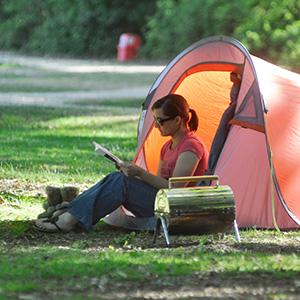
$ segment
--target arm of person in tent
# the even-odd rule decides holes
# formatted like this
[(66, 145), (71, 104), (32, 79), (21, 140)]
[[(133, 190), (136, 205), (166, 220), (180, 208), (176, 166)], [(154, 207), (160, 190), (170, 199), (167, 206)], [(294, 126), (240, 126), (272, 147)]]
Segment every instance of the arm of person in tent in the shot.
[[(120, 166), (120, 170), (127, 176), (132, 176), (136, 177), (153, 186), (159, 189), (162, 188), (168, 188), (168, 180), (160, 176), (161, 170), (161, 161), (158, 168), (158, 175), (154, 175), (139, 167), (134, 164), (130, 163), (125, 163)], [(199, 159), (193, 152), (187, 151), (180, 154), (176, 163), (172, 176), (175, 177), (188, 176), (192, 176), (196, 169), (199, 162)], [(188, 182), (186, 183), (176, 183), (176, 187), (187, 186)]]

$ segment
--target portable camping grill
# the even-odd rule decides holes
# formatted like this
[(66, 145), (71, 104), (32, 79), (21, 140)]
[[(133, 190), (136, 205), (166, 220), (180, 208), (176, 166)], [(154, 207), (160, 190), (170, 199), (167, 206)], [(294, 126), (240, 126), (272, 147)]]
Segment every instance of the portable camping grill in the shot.
[[(235, 209), (234, 196), (230, 187), (225, 185), (223, 186), (219, 185), (219, 181), (218, 176), (212, 176), (175, 177), (169, 179), (169, 188), (159, 190), (156, 196), (155, 203), (155, 214), (157, 218), (156, 229), (155, 229), (153, 242), (155, 242), (158, 234), (162, 228), (166, 243), (169, 247), (170, 243), (169, 232), (177, 234), (194, 234), (224, 232), (230, 231), (234, 229), (237, 241), (241, 241), (237, 225), (235, 219)], [(172, 184), (178, 182), (198, 182), (200, 181), (214, 181), (216, 185), (206, 186), (202, 186), (179, 188), (172, 188)]]

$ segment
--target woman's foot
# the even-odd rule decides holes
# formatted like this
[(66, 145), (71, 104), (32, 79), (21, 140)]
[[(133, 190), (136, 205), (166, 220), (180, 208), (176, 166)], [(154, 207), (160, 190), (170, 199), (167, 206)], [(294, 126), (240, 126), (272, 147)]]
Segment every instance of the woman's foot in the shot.
[(66, 212), (59, 216), (48, 219), (36, 219), (35, 224), (36, 228), (40, 231), (52, 233), (57, 232), (68, 232), (72, 231), (77, 223), (77, 221), (70, 213)]
[(51, 233), (60, 232), (67, 232), (57, 225), (57, 220), (54, 218), (50, 218), (52, 219), (37, 219), (35, 222), (35, 226), (39, 231)]

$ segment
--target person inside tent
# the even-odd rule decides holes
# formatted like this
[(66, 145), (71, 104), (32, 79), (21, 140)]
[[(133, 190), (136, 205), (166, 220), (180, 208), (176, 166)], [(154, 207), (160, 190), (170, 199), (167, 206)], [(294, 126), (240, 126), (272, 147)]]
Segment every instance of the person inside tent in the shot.
[[(211, 145), (209, 158), (208, 162), (208, 166), (207, 175), (214, 174), (215, 168), (220, 154), (223, 148), (224, 144), (229, 132), (230, 126), (230, 121), (234, 116), (235, 111), (237, 103), (237, 98), (239, 93), (241, 82), (241, 78), (240, 74), (233, 72), (230, 73), (230, 78), (232, 85), (230, 92), (230, 101), (229, 105), (223, 113), (220, 122), (213, 140)], [(207, 182), (202, 182), (198, 185), (207, 185)]]
[[(158, 168), (157, 175), (153, 175), (142, 168), (132, 163), (123, 163), (117, 166), (118, 171), (112, 173), (96, 184), (82, 193), (72, 201), (68, 210), (48, 219), (37, 219), (35, 222), (37, 229), (46, 232), (70, 232), (78, 226), (86, 230), (90, 230), (100, 219), (109, 214), (121, 205), (132, 212), (137, 217), (154, 217), (154, 205), (156, 194), (159, 188), (168, 188), (168, 178), (172, 176), (180, 176), (203, 175), (207, 169), (208, 159), (208, 152), (205, 146), (195, 134), (198, 126), (198, 118), (196, 112), (190, 108), (185, 98), (180, 95), (174, 94), (170, 94), (156, 101), (152, 106), (152, 110), (155, 126), (160, 132), (161, 136), (169, 136), (171, 139), (166, 142), (163, 146), (160, 153), (160, 160)], [(190, 183), (178, 183), (179, 187)]]

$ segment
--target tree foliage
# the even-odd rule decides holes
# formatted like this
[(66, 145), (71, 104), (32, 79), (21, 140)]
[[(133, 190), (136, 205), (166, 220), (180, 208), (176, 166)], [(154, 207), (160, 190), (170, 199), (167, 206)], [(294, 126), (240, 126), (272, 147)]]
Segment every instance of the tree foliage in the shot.
[(214, 35), (232, 35), (235, 29), (243, 20), (247, 16), (250, 5), (252, 1), (244, 0), (242, 7), (239, 0), (233, 0), (229, 1), (225, 0), (191, 0), (187, 1), (183, 0), (157, 0), (157, 9), (155, 14), (148, 23), (146, 34), (146, 44), (143, 50), (147, 55), (152, 56), (170, 57), (175, 55), (186, 47), (202, 38)]
[(258, 56), (272, 61), (279, 64), (288, 66), (296, 70), (300, 70), (300, 22), (299, 18), (300, 14), (300, 0), (259, 0), (253, 7), (251, 13), (251, 18), (247, 18), (235, 29), (234, 33), (237, 38), (241, 40), (250, 51)]
[(146, 44), (143, 50), (146, 55), (152, 57), (161, 57), (170, 58), (174, 56), (191, 44), (205, 37), (217, 35), (226, 35), (236, 38), (244, 44), (251, 53), (274, 62), (291, 68), (295, 70), (300, 70), (300, 0), (233, 0), (229, 1), (225, 0), (158, 0), (156, 12), (149, 21), (147, 25), (146, 36)]
[(148, 16), (153, 14), (155, 6), (155, 2), (144, 0), (137, 1), (125, 0), (84, 0), (46, 0), (42, 1), (36, 0), (29, 1), (25, 0), (2, 0), (0, 3), (0, 14), (2, 21), (0, 25), (0, 47), (7, 49), (18, 49), (33, 52), (56, 54), (64, 54), (106, 57), (114, 57), (116, 52), (116, 48), (120, 34), (124, 32), (133, 32), (142, 35), (143, 27)]
[(140, 34), (144, 41), (141, 53), (146, 58), (172, 58), (185, 48), (204, 37), (219, 35), (225, 35), (237, 38), (248, 48), (251, 53), (276, 63), (284, 65), (294, 69), (300, 69), (300, 0), (294, 0), (157, 0), (153, 1), (143, 0), (138, 1), (126, 0), (42, 0), (0, 0), (0, 48), (5, 49), (18, 49), (29, 52), (57, 54), (64, 54), (78, 56), (115, 57), (119, 37), (121, 33), (130, 32)]

